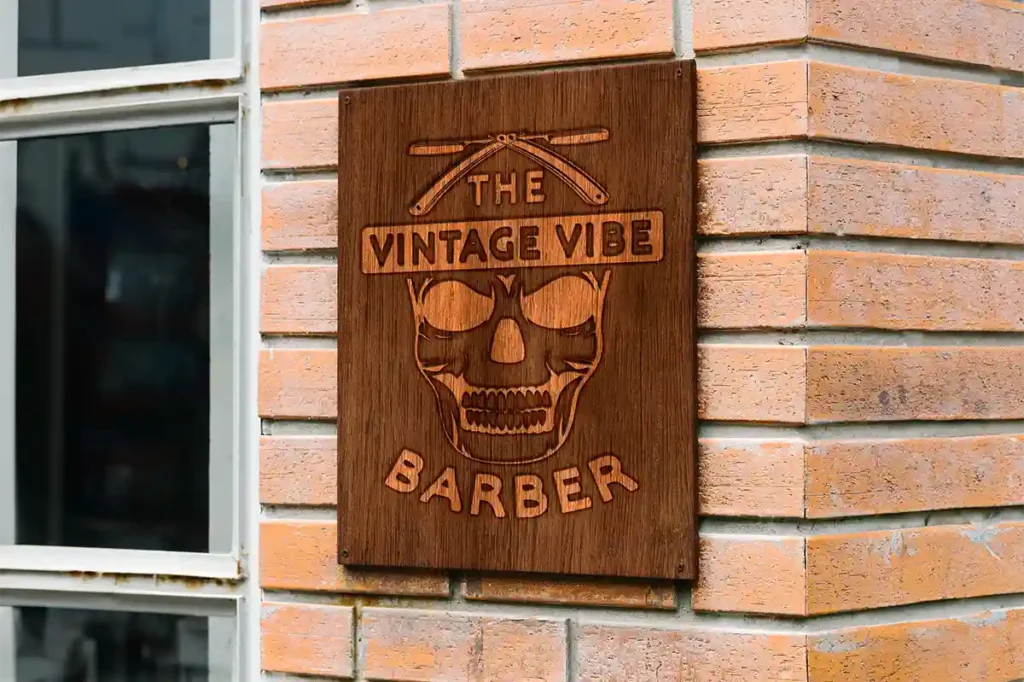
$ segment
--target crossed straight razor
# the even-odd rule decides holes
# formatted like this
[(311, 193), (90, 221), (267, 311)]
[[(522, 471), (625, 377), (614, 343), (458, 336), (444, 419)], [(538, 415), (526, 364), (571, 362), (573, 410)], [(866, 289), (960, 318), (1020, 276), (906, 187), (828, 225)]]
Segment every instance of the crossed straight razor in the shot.
[(483, 139), (447, 142), (415, 142), (409, 145), (408, 154), (412, 156), (432, 156), (456, 154), (475, 146), (484, 145), (457, 163), (435, 181), (408, 209), (413, 216), (421, 216), (429, 212), (453, 185), (480, 164), (503, 149), (509, 148), (534, 161), (551, 171), (564, 181), (587, 203), (593, 205), (604, 205), (608, 200), (607, 191), (587, 173), (570, 161), (554, 151), (534, 143), (542, 142), (552, 146), (564, 146), (602, 142), (609, 139), (609, 131), (603, 128), (559, 133), (542, 133), (532, 134), (500, 133)]

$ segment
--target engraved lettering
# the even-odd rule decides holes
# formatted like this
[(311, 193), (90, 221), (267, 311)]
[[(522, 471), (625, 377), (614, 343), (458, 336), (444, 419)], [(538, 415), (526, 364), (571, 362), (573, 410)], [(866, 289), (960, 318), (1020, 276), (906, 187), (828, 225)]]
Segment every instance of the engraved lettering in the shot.
[(486, 250), (477, 230), (475, 229), (469, 229), (459, 258), (459, 262), (465, 264), (471, 256), (476, 256), (479, 263), (486, 263), (487, 259), (487, 255)]
[(467, 178), (467, 182), (471, 183), (474, 187), (473, 192), (475, 206), (479, 207), (482, 203), (482, 185), (490, 180), (487, 174), (476, 174), (476, 175), (472, 175)]
[(651, 220), (632, 220), (632, 227), (631, 252), (633, 256), (647, 256), (653, 254), (653, 247), (650, 242)]
[(480, 514), (481, 503), (489, 504), (496, 518), (504, 518), (506, 513), (499, 496), (502, 486), (502, 481), (497, 475), (477, 473), (475, 476), (470, 513), (473, 517)]
[(585, 227), (586, 231), (586, 256), (592, 258), (595, 252), (594, 247), (594, 228), (593, 223), (587, 222)]
[(378, 262), (378, 265), (383, 268), (392, 249), (394, 244), (394, 234), (387, 234), (385, 238), (383, 248), (381, 246), (378, 235), (372, 233), (369, 238), (373, 252)]
[(539, 227), (535, 225), (522, 225), (520, 229), (519, 239), (520, 259), (527, 261), (537, 260), (541, 257), (541, 253), (537, 246), (538, 242)]
[(531, 474), (515, 475), (515, 487), (516, 517), (521, 518), (534, 518), (543, 515), (548, 507), (548, 497), (543, 491), (543, 485), (542, 480), (539, 476)]
[(497, 171), (494, 175), (495, 189), (495, 205), (501, 205), (501, 198), (503, 193), (507, 193), (509, 197), (509, 203), (514, 205), (517, 201), (517, 175), (513, 170), (510, 174), (510, 179), (508, 183), (503, 183), (501, 179), (501, 173)]
[(436, 261), (436, 236), (434, 232), (429, 232), (425, 241), (420, 234), (414, 232), (412, 235), (412, 250), (413, 248), (412, 261), (413, 265), (419, 265), (421, 255), (430, 265), (434, 265)]
[(546, 197), (542, 192), (542, 187), (541, 183), (544, 176), (543, 170), (531, 170), (526, 172), (526, 192), (525, 199), (527, 203), (543, 203)]
[(589, 509), (592, 505), (591, 497), (581, 494), (580, 473), (578, 467), (571, 467), (566, 469), (556, 470), (553, 475), (562, 513), (569, 513)]
[(401, 233), (397, 235), (397, 263), (400, 267), (405, 265), (406, 257), (405, 249), (406, 245), (406, 241), (405, 234)]
[(602, 255), (607, 258), (617, 257), (625, 251), (626, 245), (623, 225), (615, 221), (606, 221), (602, 223)]
[(405, 448), (399, 456), (385, 481), (385, 485), (398, 492), (405, 493), (413, 492), (417, 488), (419, 481), (419, 475), (425, 465), (421, 456)]
[(582, 225), (574, 222), (572, 236), (566, 239), (564, 226), (560, 223), (555, 226), (556, 235), (562, 248), (564, 254), (567, 259), (571, 258), (575, 252), (577, 244), (580, 238), (582, 231)]
[(445, 230), (438, 233), (438, 238), (446, 244), (446, 259), (448, 264), (455, 264), (455, 250), (456, 244), (462, 237), (461, 231), (457, 230)]
[(441, 475), (427, 488), (420, 498), (420, 501), (426, 503), (435, 497), (443, 497), (448, 499), (451, 511), (456, 512), (460, 512), (462, 508), (461, 498), (457, 485), (454, 468), (449, 466), (445, 468)]
[(606, 455), (590, 461), (588, 464), (593, 476), (603, 502), (612, 502), (613, 496), (610, 487), (611, 483), (619, 484), (631, 492), (636, 491), (638, 487), (638, 482), (623, 472), (621, 462), (615, 455)]
[[(513, 231), (511, 227), (507, 226), (503, 226), (492, 232), (489, 241), (490, 250), (494, 259), (501, 262), (507, 262), (513, 260), (515, 255), (514, 245), (512, 239)], [(498, 245), (501, 240), (504, 240), (504, 245)]]

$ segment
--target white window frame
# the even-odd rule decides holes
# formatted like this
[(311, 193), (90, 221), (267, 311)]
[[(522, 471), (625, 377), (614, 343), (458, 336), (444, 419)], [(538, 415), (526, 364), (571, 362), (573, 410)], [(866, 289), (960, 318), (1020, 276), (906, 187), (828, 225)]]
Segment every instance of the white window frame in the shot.
[(234, 81), (243, 77), (242, 31), (245, 0), (211, 0), (211, 59), (204, 61), (164, 64), (24, 77), (17, 78), (18, 35), (18, 0), (0, 0), (0, 101), (28, 99), (162, 85), (170, 85), (201, 81)]
[[(17, 78), (17, 0), (0, 0), (0, 680), (14, 680), (14, 606), (35, 606), (211, 616), (208, 636), (211, 679), (222, 680), (229, 667), (235, 682), (259, 678), (259, 615), (256, 546), (258, 527), (256, 447), (259, 421), (255, 402), (258, 302), (258, 230), (254, 225), (259, 209), (257, 48), (254, 39), (261, 18), (256, 0), (211, 0), (212, 59), (208, 61)], [(15, 545), (15, 383), (15, 240), (17, 141), (21, 139), (191, 124), (231, 124), (211, 128), (211, 275), (210, 550), (206, 553)], [(229, 223), (231, 231), (215, 227)]]

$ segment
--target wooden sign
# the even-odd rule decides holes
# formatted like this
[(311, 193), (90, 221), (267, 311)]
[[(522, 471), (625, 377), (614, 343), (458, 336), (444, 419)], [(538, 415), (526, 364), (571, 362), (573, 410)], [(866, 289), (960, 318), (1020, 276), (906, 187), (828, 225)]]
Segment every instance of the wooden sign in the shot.
[(695, 256), (694, 252), (695, 78), (692, 62), (657, 63), (342, 91), (340, 105), (339, 186), (339, 560), (343, 564), (678, 578), (693, 578), (696, 571), (695, 468)]

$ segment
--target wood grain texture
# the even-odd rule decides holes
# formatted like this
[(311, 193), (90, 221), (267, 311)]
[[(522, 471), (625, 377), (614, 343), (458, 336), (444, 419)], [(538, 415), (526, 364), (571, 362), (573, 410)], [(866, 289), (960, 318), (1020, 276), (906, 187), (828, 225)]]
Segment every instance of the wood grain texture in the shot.
[[(341, 91), (339, 201), (338, 331), (339, 555), (345, 564), (563, 573), (655, 578), (692, 577), (696, 568), (695, 419), (694, 79), (692, 62), (663, 62), (408, 86), (352, 89)], [(282, 386), (294, 380), (282, 372), (274, 376)]]
[(921, 602), (1024, 592), (1024, 572), (1009, 568), (1024, 565), (1024, 522), (1005, 522), (993, 524), (942, 526), (838, 535), (814, 536), (807, 538), (807, 608), (810, 615), (875, 608)]
[(966, 81), (905, 75), (813, 62), (809, 64), (808, 130), (811, 137), (862, 143), (873, 143), (995, 157), (1024, 158), (1024, 89), (976, 83)]
[(938, 509), (990, 507), (1018, 505), (1024, 502), (1024, 435), (995, 435), (977, 437), (847, 441), (827, 441), (809, 444), (806, 453), (807, 516), (814, 518), (886, 514)]
[[(807, 230), (813, 233), (1019, 244), (1024, 243), (1024, 228), (1019, 220), (1024, 211), (1024, 177), (964, 170), (936, 169), (909, 165), (811, 156), (808, 169)], [(740, 215), (750, 215), (749, 210)]]
[(906, 348), (833, 346), (811, 348), (808, 353), (806, 405), (808, 422), (851, 421), (1012, 419), (1024, 419), (1024, 347), (920, 347)]
[(746, 682), (750, 681), (793, 682), (806, 682), (805, 637), (799, 634), (774, 634), (685, 627), (676, 629), (662, 629), (637, 625), (623, 626), (583, 624), (579, 627), (578, 652), (579, 668), (578, 679), (582, 682), (662, 682), (668, 680), (684, 682)]
[(1024, 611), (1020, 609), (1001, 609), (981, 612), (963, 617), (843, 629), (808, 636), (808, 679), (814, 682), (861, 682), (880, 680), (890, 682), (1017, 682), (1024, 672)]
[(671, 582), (642, 582), (608, 579), (580, 579), (546, 576), (541, 578), (524, 576), (486, 576), (472, 576), (467, 579), (466, 598), (473, 601), (482, 601), (520, 603), (563, 604), (625, 608), (654, 609), (671, 609), (675, 607), (675, 588)]

